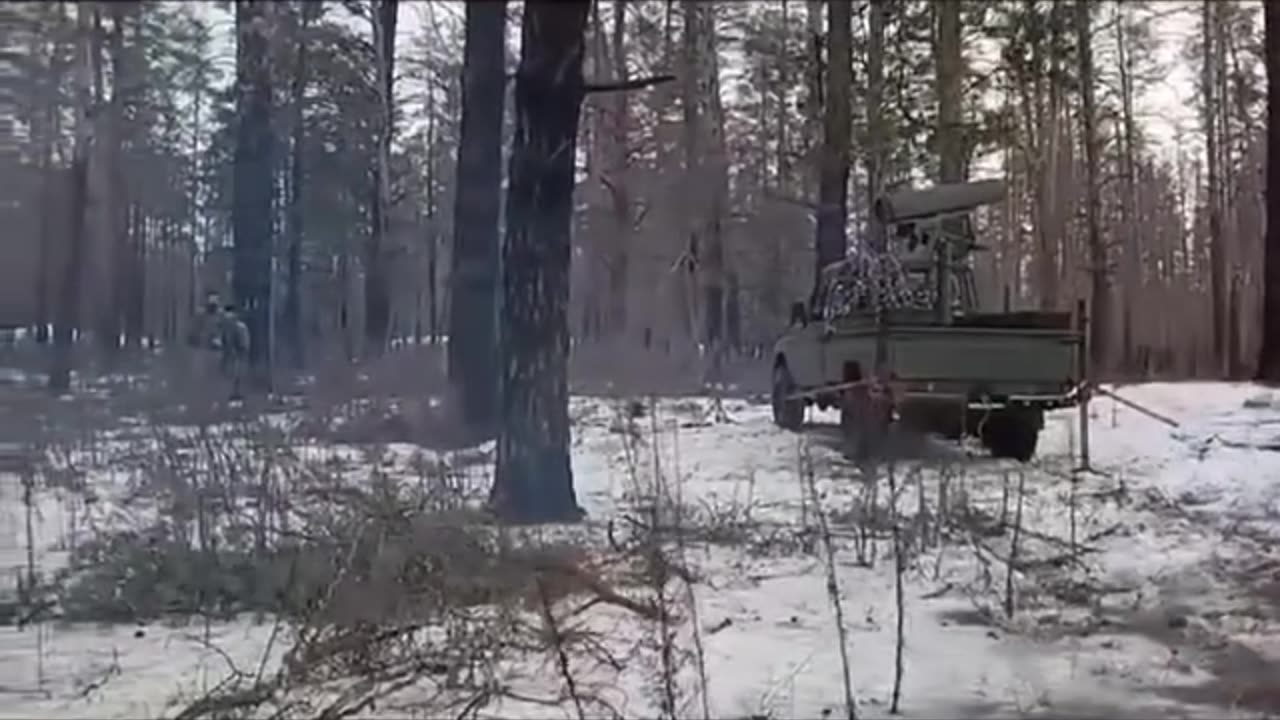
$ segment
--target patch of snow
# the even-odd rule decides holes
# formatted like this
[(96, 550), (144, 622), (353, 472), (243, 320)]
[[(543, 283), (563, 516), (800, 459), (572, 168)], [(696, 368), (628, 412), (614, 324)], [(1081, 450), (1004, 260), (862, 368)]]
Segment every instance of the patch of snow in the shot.
[[(1280, 623), (1240, 589), (1223, 585), (1229, 570), (1250, 567), (1265, 542), (1280, 536), (1280, 406), (1247, 384), (1183, 383), (1122, 386), (1113, 391), (1178, 423), (1174, 428), (1104, 396), (1091, 402), (1090, 446), (1095, 473), (1074, 473), (1079, 442), (1076, 409), (1049, 415), (1037, 460), (1025, 466), (971, 455), (967, 447), (938, 454), (943, 460), (901, 462), (899, 509), (914, 522), (939, 510), (942, 487), (993, 519), (1008, 511), (1020, 479), (1026, 486), (1022, 513), (1028, 551), (1051, 560), (1074, 534), (1081, 551), (1077, 572), (1015, 573), (1019, 612), (1005, 623), (977, 623), (975, 616), (1001, 613), (1005, 566), (988, 567), (1008, 544), (1007, 535), (990, 539), (985, 562), (966, 542), (949, 542), (917, 552), (906, 574), (904, 717), (1108, 715), (1127, 710), (1141, 716), (1249, 717), (1249, 711), (1176, 700), (1168, 689), (1198, 687), (1215, 680), (1190, 633), (1214, 622), (1222, 637), (1280, 661)], [(630, 420), (622, 403), (574, 398), (573, 458), (577, 495), (589, 518), (602, 521), (626, 512), (657, 476), (678, 502), (707, 514), (800, 533), (816, 511), (800, 470), (811, 464), (821, 509), (847, 512), (867, 486), (837, 447), (833, 412), (812, 412), (806, 433), (785, 432), (773, 427), (768, 406), (725, 400), (723, 422), (708, 399), (666, 399)], [(842, 714), (842, 673), (823, 565), (812, 555), (749, 554), (740, 547), (689, 550), (705, 581), (694, 587), (707, 663), (707, 703), (712, 716), (822, 717)], [(34, 676), (36, 631), (0, 627), (0, 717), (157, 717), (227, 674), (226, 652), (241, 667), (256, 667), (271, 628), (242, 622), (216, 627), (216, 653), (198, 641), (199, 629), (148, 628), (140, 639), (133, 629), (43, 625), (43, 684)], [(850, 635), (852, 685), (863, 717), (886, 717), (892, 685), (895, 617), (893, 564), (884, 546), (874, 567), (859, 567), (845, 535), (839, 537), (837, 577)], [(0, 570), (25, 562), (24, 515), (13, 487), (0, 484)], [(618, 675), (595, 677), (625, 716), (652, 716), (655, 710), (641, 671), (633, 667)], [(67, 500), (50, 493), (36, 512), (41, 563), (56, 563), (52, 548), (66, 533)], [(111, 475), (94, 476), (101, 502), (87, 515), (99, 523), (136, 523), (155, 508), (118, 508)], [(384, 470), (412, 481), (411, 457), (465, 465), (461, 455), (434, 455), (412, 446), (387, 447)], [(362, 463), (368, 456), (362, 449), (310, 444), (293, 450), (306, 458)], [(1096, 585), (1088, 599), (1075, 605), (1052, 594), (1049, 584), (1070, 579), (1087, 573)], [(611, 640), (625, 646), (640, 632), (632, 620), (604, 615), (595, 621)], [(483, 710), (490, 717), (548, 717), (548, 707), (508, 703)], [(696, 697), (678, 715), (702, 716)], [(697, 678), (686, 668), (680, 683), (694, 688)], [(549, 693), (558, 687), (552, 674), (541, 681)], [(491, 443), (474, 453), (491, 458)], [(98, 677), (109, 681), (86, 692)], [(473, 467), (480, 482), (488, 469)]]

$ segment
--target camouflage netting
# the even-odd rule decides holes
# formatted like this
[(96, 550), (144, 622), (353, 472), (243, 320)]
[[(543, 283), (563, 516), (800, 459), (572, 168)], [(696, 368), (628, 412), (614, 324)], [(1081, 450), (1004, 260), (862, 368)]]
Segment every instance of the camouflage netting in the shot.
[(927, 274), (907, 272), (895, 254), (891, 251), (883, 253), (864, 252), (853, 255), (827, 271), (831, 275), (823, 309), (825, 318), (833, 318), (856, 312), (903, 309), (930, 310), (934, 305), (935, 289)]

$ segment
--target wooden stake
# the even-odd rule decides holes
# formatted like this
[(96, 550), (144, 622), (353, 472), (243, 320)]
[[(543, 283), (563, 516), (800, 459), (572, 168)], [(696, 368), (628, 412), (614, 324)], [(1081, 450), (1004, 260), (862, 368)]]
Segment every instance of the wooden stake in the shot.
[(1085, 300), (1079, 299), (1076, 306), (1077, 328), (1079, 335), (1078, 344), (1077, 365), (1079, 377), (1079, 421), (1081, 470), (1091, 470), (1089, 434), (1089, 401), (1092, 390), (1090, 375), (1088, 338), (1088, 319), (1086, 315)]

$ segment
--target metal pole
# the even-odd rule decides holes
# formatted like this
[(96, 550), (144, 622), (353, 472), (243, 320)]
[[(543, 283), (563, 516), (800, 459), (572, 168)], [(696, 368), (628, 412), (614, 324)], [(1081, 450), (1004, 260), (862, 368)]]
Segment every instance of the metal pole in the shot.
[(1086, 305), (1084, 299), (1078, 299), (1076, 306), (1078, 340), (1077, 365), (1079, 377), (1079, 423), (1081, 463), (1080, 470), (1091, 470), (1089, 434), (1089, 401), (1092, 390), (1091, 385), (1088, 346), (1088, 319), (1086, 315)]

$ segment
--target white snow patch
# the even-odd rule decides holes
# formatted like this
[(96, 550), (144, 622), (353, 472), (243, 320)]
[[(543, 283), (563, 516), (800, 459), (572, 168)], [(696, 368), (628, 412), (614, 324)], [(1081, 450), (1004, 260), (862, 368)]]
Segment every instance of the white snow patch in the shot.
[[(1092, 607), (1077, 607), (1049, 598), (1046, 588), (1019, 578), (1019, 613), (1008, 631), (965, 621), (981, 607), (998, 614), (1005, 572), (1001, 564), (991, 590), (972, 589), (983, 568), (965, 543), (949, 543), (918, 556), (906, 577), (904, 716), (1106, 715), (1126, 709), (1142, 715), (1225, 717), (1230, 708), (1179, 704), (1161, 691), (1211, 681), (1208, 665), (1173, 654), (1167, 644), (1120, 627), (1126, 610), (1158, 613), (1215, 608), (1227, 637), (1280, 662), (1275, 618), (1264, 613), (1246, 622), (1238, 612), (1249, 600), (1224, 584), (1218, 570), (1260, 551), (1258, 541), (1280, 539), (1280, 405), (1250, 384), (1182, 383), (1116, 387), (1119, 394), (1178, 422), (1176, 429), (1104, 397), (1091, 404), (1091, 453), (1095, 473), (1072, 474), (1079, 442), (1076, 410), (1053, 413), (1047, 420), (1038, 460), (1025, 468), (954, 450), (955, 460), (902, 463), (900, 509), (911, 516), (923, 501), (934, 504), (943, 480), (993, 518), (1025, 472), (1024, 526), (1046, 537), (1037, 547), (1047, 556), (1074, 531), (1090, 576), (1108, 590)], [(799, 467), (812, 460), (822, 506), (829, 511), (849, 508), (863, 487), (822, 428), (795, 435), (772, 427), (768, 407), (726, 400), (727, 422), (717, 422), (706, 399), (664, 401), (634, 422), (639, 440), (629, 447), (616, 405), (579, 397), (573, 402), (575, 480), (580, 503), (592, 519), (606, 519), (628, 509), (636, 486), (652, 482), (656, 467), (681, 502), (717, 514), (800, 529), (801, 516), (815, 511), (805, 496)], [(691, 551), (708, 584), (695, 587), (707, 659), (708, 703), (712, 716), (820, 717), (841, 714), (842, 672), (825, 577), (818, 556), (747, 556), (738, 549)], [(148, 628), (140, 639), (132, 627), (41, 626), (39, 677), (35, 629), (0, 628), (0, 717), (154, 717), (173, 712), (177, 697), (190, 701), (230, 672), (225, 653), (242, 669), (258, 667), (271, 626), (239, 622), (216, 627), (207, 647), (198, 628)], [(886, 716), (893, 681), (894, 577), (886, 546), (874, 568), (860, 567), (842, 542), (837, 573), (849, 631), (853, 684), (863, 717)], [(18, 487), (7, 479), (0, 483), (0, 569), (6, 578), (25, 564), (25, 514)], [(56, 566), (70, 528), (68, 498), (45, 492), (33, 514), (39, 564)], [(120, 508), (113, 500), (112, 476), (94, 475), (99, 503), (76, 511), (98, 523), (139, 523), (153, 508)], [(612, 678), (615, 699), (625, 716), (651, 716), (654, 710), (637, 671)], [(484, 711), (494, 717), (548, 717), (548, 707), (507, 704)], [(358, 449), (313, 446), (295, 449), (311, 457), (360, 461)], [(390, 470), (412, 478), (404, 460), (421, 449), (389, 447)], [(1103, 614), (1113, 623), (1075, 632), (1072, 623)], [(610, 632), (620, 643), (639, 631), (623, 625)], [(679, 716), (701, 716), (700, 703), (692, 699)], [(810, 421), (832, 423), (832, 413), (814, 413)], [(1073, 523), (1066, 498), (1080, 498)]]

